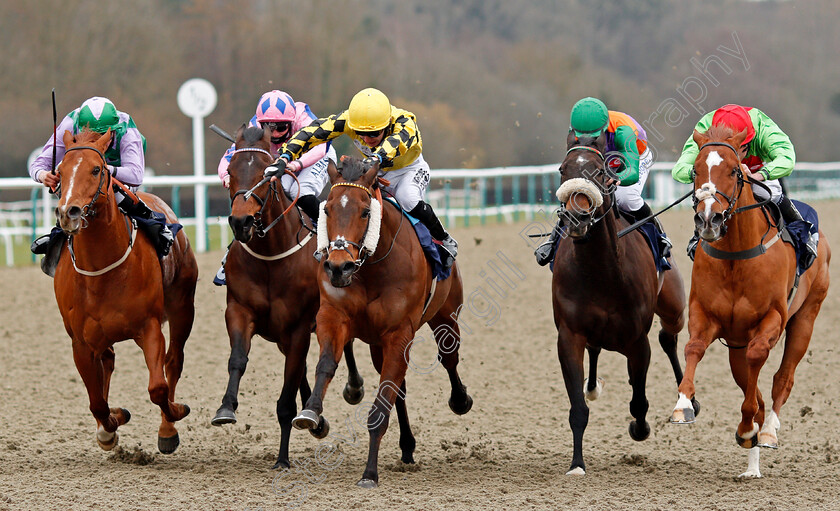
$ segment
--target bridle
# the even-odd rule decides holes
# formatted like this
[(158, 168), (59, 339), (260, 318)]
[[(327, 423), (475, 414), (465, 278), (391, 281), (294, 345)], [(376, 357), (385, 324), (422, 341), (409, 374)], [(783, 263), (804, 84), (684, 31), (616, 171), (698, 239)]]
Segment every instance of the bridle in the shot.
[[(270, 185), (265, 197), (261, 197), (254, 192), (254, 188), (237, 190), (231, 198), (231, 207), (238, 196), (243, 195), (246, 201), (253, 197), (260, 206), (260, 210), (254, 215), (255, 221), (255, 234), (261, 238), (266, 236), (267, 232), (277, 224), (295, 206), (300, 195), (300, 186), (298, 186), (298, 194), (287, 208), (274, 219), (269, 225), (264, 227), (261, 220), (263, 215), (272, 202), (276, 200), (279, 201), (279, 191), (274, 181), (268, 183)], [(264, 154), (273, 159), (272, 154), (268, 151), (260, 148), (252, 147), (244, 147), (234, 151), (231, 155), (247, 152), (256, 152)], [(291, 175), (297, 182), (297, 177), (291, 172), (286, 169), (286, 174)]]
[[(65, 151), (65, 155), (71, 151), (82, 150), (92, 150), (98, 154), (103, 164), (97, 172), (95, 169), (94, 173), (99, 173), (100, 175), (98, 188), (91, 201), (82, 208), (82, 217), (85, 218), (96, 216), (96, 210), (93, 205), (98, 201), (100, 196), (104, 196), (107, 204), (108, 196), (107, 191), (111, 181), (111, 175), (107, 168), (107, 162), (103, 153), (98, 148), (91, 146), (77, 146), (69, 148)], [(60, 197), (60, 189), (56, 189), (56, 194)]]
[[(607, 158), (601, 151), (593, 147), (581, 145), (577, 145), (568, 149), (566, 153), (567, 158), (573, 151), (582, 150), (592, 152), (599, 157), (601, 164), (598, 169), (598, 173), (610, 178), (617, 179), (617, 177), (612, 171), (607, 168)], [(608, 215), (615, 207), (614, 191), (611, 190), (609, 194), (605, 194), (610, 198), (610, 205), (605, 209), (601, 215), (589, 221), (590, 228), (595, 225)], [(561, 204), (559, 214), (561, 219), (565, 217), (564, 213), (567, 211), (564, 204)], [(561, 176), (562, 174), (562, 164), (561, 166)], [(599, 182), (596, 186), (600, 185)], [(602, 190), (602, 195), (604, 195)]]
[[(735, 154), (738, 161), (731, 172), (736, 175), (736, 186), (735, 193), (731, 196), (719, 191), (715, 186), (714, 193), (711, 197), (717, 202), (720, 203), (716, 195), (720, 195), (727, 200), (728, 204), (723, 213), (723, 224), (725, 225), (730, 218), (738, 213), (752, 209), (763, 207), (771, 201), (772, 192), (763, 182), (744, 177), (740, 164), (740, 155), (737, 149), (728, 143), (720, 141), (721, 142), (708, 142), (702, 145), (699, 150), (702, 151), (704, 148), (718, 146), (727, 148)], [(764, 189), (767, 193), (767, 198), (752, 204), (735, 208), (735, 205), (739, 199), (744, 187), (747, 182), (751, 184), (755, 184)], [(706, 191), (702, 188), (696, 190), (696, 169), (692, 167), (692, 180), (695, 181), (695, 192), (692, 197), (693, 207), (695, 210), (700, 202), (701, 191)], [(711, 170), (709, 178), (711, 182)]]
[[(343, 235), (338, 235), (335, 239), (329, 240), (326, 247), (327, 257), (335, 250), (342, 250), (348, 253), (354, 260), (355, 269), (354, 273), (360, 269), (367, 259), (369, 252), (365, 247), (363, 243), (366, 238), (370, 228), (371, 216), (369, 212), (367, 224), (359, 242), (347, 240)], [(373, 191), (367, 187), (356, 183), (344, 182), (332, 184), (330, 191), (340, 186), (358, 188), (364, 190), (371, 201), (375, 200)], [(358, 256), (354, 257), (349, 248), (351, 245), (357, 249)], [(326, 222), (326, 217), (322, 221)]]

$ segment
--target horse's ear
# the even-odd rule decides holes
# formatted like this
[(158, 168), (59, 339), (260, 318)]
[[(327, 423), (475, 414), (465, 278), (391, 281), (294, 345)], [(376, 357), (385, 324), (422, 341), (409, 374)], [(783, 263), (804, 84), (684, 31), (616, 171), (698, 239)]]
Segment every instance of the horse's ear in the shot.
[(740, 132), (733, 135), (728, 141), (732, 146), (736, 148), (740, 148), (747, 136), (748, 132), (746, 128)]
[(110, 145), (113, 133), (109, 127), (106, 132), (102, 134), (96, 142), (96, 145), (99, 150), (104, 153)]
[(567, 136), (567, 149), (569, 149), (573, 146), (577, 139), (572, 129), (570, 129)]
[(701, 133), (695, 129), (693, 133), (693, 139), (699, 148), (700, 147), (707, 143), (710, 139), (706, 133)]
[(63, 141), (65, 148), (75, 142), (75, 139), (73, 135), (69, 130), (65, 130), (65, 131), (63, 135)]
[(595, 147), (603, 153), (606, 152), (606, 147), (607, 141), (606, 134), (606, 130), (602, 130), (600, 135), (596, 138), (594, 143)]
[(335, 164), (332, 160), (329, 160), (328, 167), (327, 167), (329, 179), (330, 183), (336, 183), (341, 176)]
[(373, 186), (376, 180), (380, 166), (379, 161), (370, 167), (365, 173), (362, 178), (362, 183), (369, 188), (373, 188)]
[(244, 122), (236, 131), (234, 135), (234, 137), (235, 141), (239, 141), (242, 140), (246, 126)]

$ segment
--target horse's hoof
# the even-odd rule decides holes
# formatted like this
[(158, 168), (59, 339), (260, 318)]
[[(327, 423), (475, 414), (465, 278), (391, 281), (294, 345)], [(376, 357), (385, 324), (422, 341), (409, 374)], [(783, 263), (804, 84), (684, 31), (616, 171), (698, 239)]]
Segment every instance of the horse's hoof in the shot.
[(364, 478), (357, 482), (357, 486), (368, 489), (373, 489), (378, 487), (378, 483), (376, 481), (369, 479)]
[(750, 449), (758, 445), (758, 436), (759, 435), (755, 434), (748, 438), (742, 438), (736, 431), (735, 435), (736, 443), (743, 448)]
[(570, 469), (570, 470), (566, 472), (566, 475), (570, 475), (579, 476), (585, 475), (585, 469), (582, 467), (575, 467)]
[(738, 476), (738, 479), (757, 479), (762, 477), (761, 473), (757, 469), (755, 470), (749, 470), (743, 473)]
[(131, 417), (131, 414), (128, 409), (124, 408), (120, 409), (124, 418), (124, 422), (121, 424), (126, 424), (130, 421)]
[(695, 421), (695, 413), (694, 408), (683, 408), (679, 409), (675, 409), (672, 413), (670, 419), (670, 423), (675, 424), (693, 424)]
[(119, 440), (119, 436), (117, 432), (113, 432), (113, 436), (110, 436), (103, 428), (97, 431), (96, 437), (97, 443), (101, 449), (106, 451), (110, 451), (117, 445)]
[(588, 388), (588, 383), (589, 379), (587, 378), (584, 379), (584, 396), (587, 401), (592, 401), (597, 400), (600, 396), (602, 392), (605, 381), (604, 379), (599, 377), (596, 381), (595, 388), (590, 391)]
[(292, 424), (295, 428), (300, 430), (307, 429), (311, 430), (317, 428), (319, 424), (319, 416), (313, 410), (304, 409), (293, 419)]
[(179, 436), (177, 432), (173, 437), (166, 438), (159, 436), (158, 439), (158, 447), (159, 451), (163, 454), (171, 454), (175, 452), (180, 443)]
[(473, 405), (473, 399), (466, 393), (466, 398), (462, 404), (456, 404), (451, 397), (447, 404), (453, 412), (458, 415), (463, 415), (469, 412)]
[(322, 439), (328, 436), (330, 429), (329, 423), (325, 417), (321, 416), (319, 424), (317, 428), (313, 428), (309, 430), (313, 437), (317, 439)]
[(237, 421), (235, 413), (232, 409), (221, 407), (216, 413), (215, 417), (211, 420), (211, 424), (215, 426), (220, 426), (226, 424), (235, 424)]
[(364, 397), (365, 393), (363, 385), (357, 388), (353, 387), (347, 382), (343, 391), (343, 396), (346, 402), (352, 405), (356, 405), (360, 403)]
[(282, 459), (278, 457), (277, 461), (275, 463), (272, 467), (272, 469), (285, 469), (290, 468), (290, 463), (288, 459)]
[(186, 417), (190, 414), (191, 410), (189, 406), (187, 404), (183, 404), (181, 405), (183, 408), (184, 412), (180, 419), (182, 419)]
[(645, 440), (649, 437), (650, 431), (650, 427), (647, 421), (643, 421), (643, 425), (639, 427), (639, 422), (635, 420), (630, 422), (629, 429), (629, 433), (632, 439), (636, 441), (641, 441)]
[(691, 401), (694, 414), (695, 417), (698, 416), (701, 409), (701, 407), (698, 401), (694, 398), (692, 398)]
[(774, 449), (778, 449), (778, 440), (776, 436), (772, 434), (764, 432), (760, 432), (758, 436), (758, 441), (757, 446), (760, 447)]

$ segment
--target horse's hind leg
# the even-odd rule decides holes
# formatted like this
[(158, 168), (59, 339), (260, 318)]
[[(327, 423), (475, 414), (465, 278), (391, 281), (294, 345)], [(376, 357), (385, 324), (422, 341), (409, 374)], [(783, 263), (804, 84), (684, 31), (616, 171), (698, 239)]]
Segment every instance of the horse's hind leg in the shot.
[(459, 326), (457, 322), (450, 316), (445, 315), (446, 307), (429, 321), (429, 325), (432, 329), (438, 348), (438, 355), (441, 362), (448, 374), (451, 386), (451, 394), (448, 403), (451, 410), (458, 415), (466, 414), (472, 407), (473, 401), (462, 382), (457, 370), (459, 359), (459, 348), (461, 340)]
[(598, 399), (603, 389), (604, 380), (597, 377), (597, 365), (599, 356), (601, 351), (601, 347), (587, 347), (587, 351), (589, 354), (589, 376), (584, 381), (584, 393), (586, 400), (592, 401)]
[(117, 428), (131, 419), (128, 410), (116, 408), (110, 409), (107, 402), (106, 375), (109, 382), (110, 373), (113, 369), (113, 349), (109, 347), (104, 356), (97, 357), (89, 347), (82, 342), (73, 340), (73, 355), (75, 364), (88, 392), (90, 410), (97, 422), (96, 440), (103, 450), (111, 450), (118, 442)]
[(360, 403), (364, 397), (364, 381), (358, 370), (353, 350), (353, 339), (344, 346), (344, 351), (345, 359), (348, 370), (348, 380), (343, 391), (343, 396), (346, 402), (352, 405)]
[(305, 361), (309, 346), (310, 329), (306, 326), (299, 328), (292, 333), (290, 345), (285, 349), (285, 362), (283, 386), (276, 407), (277, 416), (281, 429), (281, 441), (277, 459), (273, 468), (290, 468), (289, 453), (289, 445), (293, 419), (297, 413), (295, 398), (303, 382), (306, 365)]
[[(166, 299), (166, 307), (169, 324), (170, 340), (164, 363), (165, 375), (168, 387), (168, 402), (175, 402), (175, 394), (177, 385), (183, 370), (185, 344), (191, 332), (194, 320), (195, 311), (194, 304), (194, 285), (183, 296), (179, 293), (176, 297), (169, 295)], [(174, 452), (179, 444), (179, 437), (178, 432), (173, 423), (162, 412), (162, 417), (158, 435), (158, 447), (161, 452), (167, 454)]]
[(210, 424), (218, 426), (231, 423), (236, 423), (236, 411), (238, 407), (238, 396), (240, 381), (247, 368), (248, 358), (255, 326), (252, 312), (247, 308), (241, 306), (235, 302), (228, 302), (225, 314), (225, 320), (231, 348), (228, 364), (229, 379), (221, 404)]
[[(401, 462), (409, 464), (414, 462), (413, 453), (416, 447), (416, 440), (411, 430), (405, 399), (406, 397), (406, 384), (404, 380), (395, 400), (395, 406), (397, 413), (400, 429), (400, 438), (399, 443), (401, 451)], [(370, 349), (372, 360), (375, 368), (380, 375), (382, 371), (383, 356), (381, 347), (371, 345)]]
[(629, 428), (629, 434), (635, 441), (641, 441), (649, 438), (650, 428), (646, 420), (646, 416), (649, 406), (646, 396), (646, 379), (649, 366), (651, 353), (647, 337), (645, 333), (641, 338), (637, 339), (633, 350), (627, 354), (627, 365), (632, 391), (632, 397), (630, 403), (630, 411), (635, 420), (631, 421)]

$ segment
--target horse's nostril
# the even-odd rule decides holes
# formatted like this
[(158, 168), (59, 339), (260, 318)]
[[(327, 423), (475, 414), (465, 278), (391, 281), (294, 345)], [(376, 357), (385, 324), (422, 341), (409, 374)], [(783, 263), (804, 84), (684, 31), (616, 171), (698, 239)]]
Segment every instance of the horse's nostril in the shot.
[(723, 224), (723, 214), (719, 213), (714, 213), (711, 218), (710, 220), (710, 224), (714, 227), (716, 228)]
[(351, 261), (347, 261), (343, 263), (342, 263), (340, 268), (342, 273), (347, 273), (352, 272), (355, 266), (355, 264)]
[(696, 229), (700, 229), (704, 227), (705, 220), (704, 219), (704, 215), (698, 213), (694, 215), (694, 221), (695, 227)]
[(72, 206), (68, 209), (67, 214), (67, 216), (72, 219), (76, 219), (81, 217), (82, 211), (81, 207), (76, 206)]

